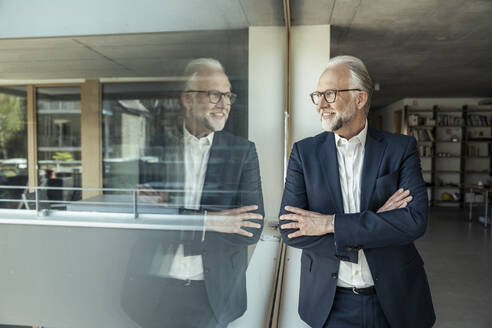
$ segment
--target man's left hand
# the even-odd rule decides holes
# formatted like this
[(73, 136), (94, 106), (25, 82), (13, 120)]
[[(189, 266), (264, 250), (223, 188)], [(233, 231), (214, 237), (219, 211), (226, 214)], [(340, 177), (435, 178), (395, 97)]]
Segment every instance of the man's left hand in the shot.
[(301, 236), (319, 236), (334, 232), (333, 215), (326, 215), (290, 206), (286, 206), (285, 209), (293, 214), (285, 214), (280, 216), (280, 220), (289, 220), (294, 222), (287, 223), (280, 226), (281, 229), (298, 229), (298, 230), (288, 235), (289, 238), (293, 238)]

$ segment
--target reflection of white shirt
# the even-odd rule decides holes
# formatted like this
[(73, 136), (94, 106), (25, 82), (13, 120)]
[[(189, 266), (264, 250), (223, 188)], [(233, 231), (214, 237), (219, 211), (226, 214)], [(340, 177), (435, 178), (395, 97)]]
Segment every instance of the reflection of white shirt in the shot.
[[(365, 127), (359, 134), (348, 140), (335, 134), (340, 181), (344, 209), (344, 213), (355, 213), (360, 212), (361, 181), (362, 167), (364, 159), (365, 144), (367, 133), (367, 120)], [(361, 288), (375, 285), (363, 250), (359, 250), (358, 255), (358, 263), (353, 263), (345, 261), (340, 261), (340, 265), (338, 277), (337, 285), (343, 287), (356, 287)]]
[[(211, 146), (214, 138), (214, 132), (208, 135), (199, 139), (194, 136), (183, 126), (184, 134), (184, 155), (185, 177), (185, 184), (184, 207), (188, 209), (199, 209)], [(177, 279), (188, 280), (204, 280), (203, 269), (202, 255), (184, 256), (184, 249), (182, 244), (180, 244), (172, 261), (171, 267), (167, 276)]]

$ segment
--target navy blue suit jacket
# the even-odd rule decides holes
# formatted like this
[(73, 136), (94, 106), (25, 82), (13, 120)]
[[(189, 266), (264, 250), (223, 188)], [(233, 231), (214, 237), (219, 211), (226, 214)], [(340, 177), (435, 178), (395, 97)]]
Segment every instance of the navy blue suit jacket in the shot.
[[(321, 236), (306, 236), (290, 239), (286, 236), (296, 230), (281, 230), (283, 239), (288, 245), (302, 249), (299, 312), (302, 319), (313, 327), (322, 327), (330, 313), (335, 293), (340, 260), (357, 263), (359, 248), (364, 250), (375, 284), (378, 299), (392, 328), (430, 327), (436, 321), (429, 288), (422, 260), (413, 242), (425, 233), (427, 223), (428, 197), (422, 176), (415, 138), (383, 132), (368, 128), (361, 182), (360, 213), (345, 214), (340, 185), (339, 172), (334, 134), (329, 131), (300, 141), (294, 144), (290, 157), (281, 208), (280, 215), (287, 213), (283, 207), (289, 205), (325, 214), (335, 214), (335, 233)], [(414, 199), (406, 208), (393, 210), (381, 213), (375, 213), (398, 188), (409, 189)]]
[[(158, 238), (139, 240), (136, 245), (130, 261), (125, 291), (122, 303), (125, 310), (134, 320), (147, 327), (144, 323), (151, 318), (150, 314), (155, 308), (154, 300), (160, 298), (162, 292), (152, 278), (147, 277), (155, 253), (161, 243), (164, 250), (168, 250), (170, 245), (185, 244), (185, 249), (196, 255), (202, 255), (205, 285), (209, 301), (218, 321), (225, 325), (239, 317), (246, 311), (247, 303), (246, 285), (247, 253), (247, 246), (258, 242), (262, 229), (247, 228), (242, 228), (254, 234), (252, 238), (240, 235), (207, 231), (203, 240), (200, 232), (192, 232), (172, 231), (162, 232)], [(259, 205), (255, 212), (264, 215), (263, 200), (258, 159), (255, 144), (247, 140), (224, 131), (217, 131), (214, 136), (206, 171), (201, 201), (201, 210), (215, 211), (251, 205)], [(183, 140), (182, 134), (167, 134), (160, 140), (162, 147), (154, 149), (161, 159), (159, 165), (151, 170), (157, 174), (142, 182), (160, 181), (159, 187), (165, 189), (176, 189), (175, 193), (170, 193), (171, 206), (181, 207), (183, 203), (185, 173), (184, 169)], [(263, 225), (263, 220), (252, 220), (252, 221)], [(168, 297), (171, 305), (173, 296)]]

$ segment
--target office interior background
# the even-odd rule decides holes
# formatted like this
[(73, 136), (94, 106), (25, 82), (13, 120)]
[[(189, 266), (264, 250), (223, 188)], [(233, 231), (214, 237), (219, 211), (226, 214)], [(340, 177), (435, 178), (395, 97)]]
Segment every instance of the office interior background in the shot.
[[(418, 141), (422, 173), (427, 184), (430, 210), (428, 231), (416, 244), (424, 259), (437, 316), (436, 327), (490, 327), (492, 323), (492, 245), (488, 210), (492, 181), (492, 1), (482, 0), (425, 0), (403, 1), (379, 0), (302, 0), (122, 1), (0, 0), (0, 241), (0, 285), (0, 324), (11, 326), (77, 327), (139, 327), (122, 310), (120, 301), (129, 254), (135, 240), (160, 231), (139, 227), (137, 223), (114, 225), (104, 216), (63, 216), (63, 212), (75, 211), (78, 202), (103, 194), (103, 190), (131, 190), (139, 185), (143, 162), (153, 161), (143, 151), (161, 129), (172, 129), (182, 116), (180, 102), (181, 74), (187, 62), (198, 57), (216, 58), (223, 64), (238, 99), (232, 109), (225, 130), (255, 142), (258, 151), (265, 207), (265, 226), (261, 240), (249, 249), (247, 276), (248, 305), (246, 313), (229, 327), (306, 327), (297, 314), (300, 251), (283, 246), (276, 228), (285, 169), (292, 142), (323, 132), (310, 96), (329, 57), (350, 54), (363, 59), (376, 85), (368, 122), (375, 128), (414, 136)], [(38, 186), (61, 187), (65, 189), (33, 191)], [(56, 204), (37, 202), (52, 197), (63, 202)]]

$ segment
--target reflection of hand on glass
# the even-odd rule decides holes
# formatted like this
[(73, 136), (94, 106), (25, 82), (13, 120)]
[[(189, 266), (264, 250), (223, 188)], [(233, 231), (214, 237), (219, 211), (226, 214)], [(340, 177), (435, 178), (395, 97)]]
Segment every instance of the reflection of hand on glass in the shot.
[(169, 195), (167, 192), (160, 192), (154, 191), (154, 188), (150, 185), (148, 184), (138, 185), (139, 192), (138, 193), (138, 201), (140, 202), (153, 203), (165, 203), (168, 201)]
[(213, 212), (208, 212), (205, 223), (206, 228), (219, 232), (243, 235), (249, 237), (253, 237), (253, 234), (243, 229), (246, 227), (256, 229), (261, 229), (261, 224), (249, 221), (250, 219), (262, 220), (263, 218), (261, 214), (251, 212), (258, 209), (258, 205), (250, 205), (237, 208)]

